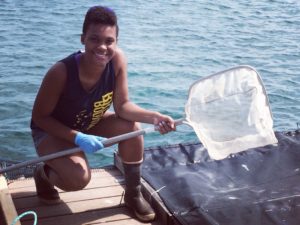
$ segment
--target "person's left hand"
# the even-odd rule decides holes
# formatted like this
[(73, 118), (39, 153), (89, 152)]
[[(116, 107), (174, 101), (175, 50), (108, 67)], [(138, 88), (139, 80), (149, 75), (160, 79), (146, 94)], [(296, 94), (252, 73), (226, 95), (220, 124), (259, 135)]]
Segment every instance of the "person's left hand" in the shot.
[(162, 135), (163, 134), (167, 133), (171, 131), (175, 131), (176, 130), (176, 126), (174, 121), (171, 117), (166, 115), (158, 114), (154, 119), (154, 121), (155, 129), (159, 131)]

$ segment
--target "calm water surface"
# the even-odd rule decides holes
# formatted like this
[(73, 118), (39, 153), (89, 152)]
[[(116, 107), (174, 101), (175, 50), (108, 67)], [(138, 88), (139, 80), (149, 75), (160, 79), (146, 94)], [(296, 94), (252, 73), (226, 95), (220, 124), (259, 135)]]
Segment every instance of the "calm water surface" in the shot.
[[(168, 114), (175, 118), (184, 117), (184, 105), (186, 101), (189, 87), (193, 82), (200, 78), (236, 65), (247, 64), (256, 68), (260, 74), (267, 89), (274, 118), (274, 129), (280, 131), (295, 129), (300, 121), (300, 31), (300, 3), (296, 0), (266, 0), (246, 2), (241, 0), (233, 1), (224, 0), (220, 1), (196, 0), (181, 1), (177, 0), (147, 1), (136, 0), (126, 1), (87, 1), (79, 0), (71, 2), (66, 0), (54, 1), (27, 1), (5, 0), (0, 2), (0, 76), (0, 157), (21, 161), (36, 157), (31, 139), (29, 125), (33, 102), (44, 74), (56, 61), (81, 48), (80, 37), (84, 13), (90, 6), (101, 3), (114, 9), (119, 17), (120, 30), (119, 43), (128, 56), (129, 88), (131, 99), (140, 106)], [(177, 131), (166, 135), (150, 134), (145, 136), (145, 146), (153, 146), (197, 141), (194, 131), (185, 126), (180, 126)], [(113, 147), (89, 158), (92, 166), (100, 166), (112, 163)]]

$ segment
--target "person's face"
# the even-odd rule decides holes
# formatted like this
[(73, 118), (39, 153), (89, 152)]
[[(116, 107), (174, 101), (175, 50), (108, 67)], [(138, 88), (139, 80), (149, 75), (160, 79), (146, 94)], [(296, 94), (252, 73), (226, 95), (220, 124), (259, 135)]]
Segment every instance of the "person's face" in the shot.
[(81, 41), (85, 46), (85, 53), (89, 61), (89, 62), (104, 66), (111, 60), (115, 53), (117, 45), (116, 28), (116, 26), (112, 26), (100, 24), (90, 24), (87, 29), (86, 33), (81, 35)]

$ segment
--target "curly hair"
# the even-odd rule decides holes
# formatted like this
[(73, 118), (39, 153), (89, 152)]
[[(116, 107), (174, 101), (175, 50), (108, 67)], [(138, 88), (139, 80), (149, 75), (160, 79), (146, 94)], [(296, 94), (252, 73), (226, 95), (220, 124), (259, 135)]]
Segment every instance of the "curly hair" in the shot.
[(82, 32), (85, 34), (90, 24), (100, 24), (112, 26), (116, 26), (116, 35), (118, 38), (119, 27), (118, 29), (117, 17), (114, 11), (111, 9), (107, 7), (99, 6), (92, 6), (87, 12), (84, 20)]

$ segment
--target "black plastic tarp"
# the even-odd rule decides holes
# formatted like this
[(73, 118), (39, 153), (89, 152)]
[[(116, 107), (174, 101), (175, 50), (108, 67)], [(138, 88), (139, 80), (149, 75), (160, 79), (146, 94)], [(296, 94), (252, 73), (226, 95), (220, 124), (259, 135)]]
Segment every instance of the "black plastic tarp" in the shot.
[(143, 177), (158, 193), (169, 210), (182, 225), (230, 224), (239, 225), (257, 225), (261, 224), (299, 225), (300, 221), (300, 130), (287, 133), (276, 132), (276, 136), (279, 142), (277, 146), (271, 145), (242, 152), (219, 161), (211, 160), (201, 143), (191, 144), (184, 144), (145, 149), (145, 160), (143, 166)]

